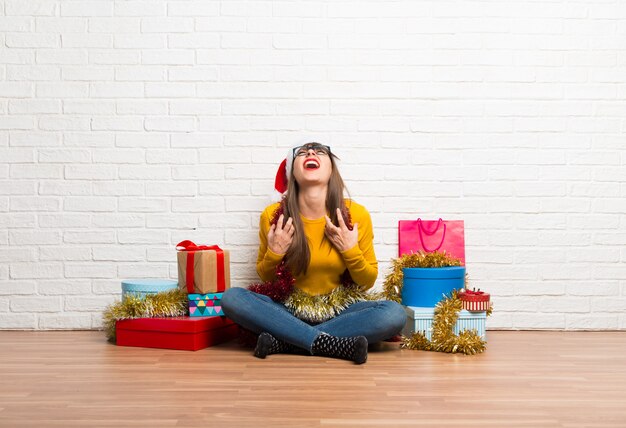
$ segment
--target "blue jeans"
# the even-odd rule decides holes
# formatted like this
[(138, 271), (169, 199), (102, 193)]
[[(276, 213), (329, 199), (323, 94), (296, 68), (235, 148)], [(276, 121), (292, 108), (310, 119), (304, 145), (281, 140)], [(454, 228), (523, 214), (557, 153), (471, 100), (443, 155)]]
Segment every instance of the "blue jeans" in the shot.
[(243, 288), (230, 288), (223, 294), (221, 303), (225, 315), (232, 320), (243, 327), (256, 333), (267, 332), (279, 339), (311, 352), (312, 344), (322, 332), (339, 337), (365, 336), (369, 343), (374, 343), (391, 337), (399, 333), (405, 325), (406, 319), (406, 313), (401, 305), (392, 301), (366, 301), (354, 303), (335, 317), (325, 322), (313, 325), (299, 319), (290, 313), (285, 306), (264, 295), (258, 294)]

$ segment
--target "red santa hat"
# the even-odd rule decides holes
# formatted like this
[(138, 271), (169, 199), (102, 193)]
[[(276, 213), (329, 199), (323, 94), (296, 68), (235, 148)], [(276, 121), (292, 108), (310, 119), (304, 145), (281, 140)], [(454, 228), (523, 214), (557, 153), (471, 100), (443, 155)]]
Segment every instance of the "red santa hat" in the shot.
[(276, 191), (282, 194), (287, 191), (289, 179), (293, 165), (293, 157), (291, 149), (287, 156), (281, 163), (278, 168), (275, 179), (275, 183), (274, 187)]

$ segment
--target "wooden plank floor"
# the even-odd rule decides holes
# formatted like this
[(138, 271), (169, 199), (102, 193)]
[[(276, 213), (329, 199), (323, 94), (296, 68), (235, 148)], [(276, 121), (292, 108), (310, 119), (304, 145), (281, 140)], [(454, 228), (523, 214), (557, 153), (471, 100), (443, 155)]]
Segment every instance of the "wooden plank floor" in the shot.
[(488, 332), (489, 342), (487, 352), (473, 357), (397, 349), (399, 345), (386, 343), (371, 351), (366, 365), (355, 365), (346, 361), (316, 357), (273, 355), (264, 360), (253, 358), (250, 351), (234, 342), (195, 352), (119, 347), (107, 343), (102, 332), (0, 332), (0, 427), (297, 427), (421, 426), (466, 427), (626, 427), (626, 332)]

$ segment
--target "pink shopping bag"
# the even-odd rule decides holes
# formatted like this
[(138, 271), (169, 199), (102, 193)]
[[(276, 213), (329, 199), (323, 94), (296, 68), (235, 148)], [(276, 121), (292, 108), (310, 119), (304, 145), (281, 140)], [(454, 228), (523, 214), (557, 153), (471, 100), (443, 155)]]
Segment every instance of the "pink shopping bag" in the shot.
[(419, 218), (416, 220), (400, 220), (398, 224), (399, 242), (399, 256), (413, 252), (423, 251), (424, 252), (444, 251), (453, 257), (460, 259), (463, 265), (465, 264), (464, 220), (458, 220), (423, 220)]

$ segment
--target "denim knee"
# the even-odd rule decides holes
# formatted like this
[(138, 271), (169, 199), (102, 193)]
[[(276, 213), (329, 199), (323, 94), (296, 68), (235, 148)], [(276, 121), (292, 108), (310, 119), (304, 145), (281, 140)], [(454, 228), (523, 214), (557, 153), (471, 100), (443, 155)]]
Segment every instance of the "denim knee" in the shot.
[(390, 324), (390, 326), (395, 333), (394, 334), (401, 332), (405, 325), (407, 320), (407, 316), (404, 307), (400, 304), (394, 301), (386, 301), (382, 303), (385, 305), (385, 310), (388, 315), (388, 321)]
[(223, 294), (221, 301), (222, 309), (227, 316), (230, 311), (235, 309), (237, 305), (237, 301), (247, 290), (240, 287), (235, 287), (226, 290)]

